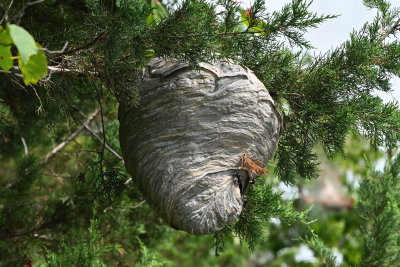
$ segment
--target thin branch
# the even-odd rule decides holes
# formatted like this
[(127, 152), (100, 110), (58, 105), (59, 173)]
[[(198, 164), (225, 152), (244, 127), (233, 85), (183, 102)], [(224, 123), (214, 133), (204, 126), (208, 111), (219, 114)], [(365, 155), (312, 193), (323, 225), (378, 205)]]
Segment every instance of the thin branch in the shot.
[[(39, 161), (39, 165), (42, 166), (46, 164), (50, 158), (51, 158), (64, 148), (67, 145), (82, 132), (85, 128), (84, 124), (83, 126), (82, 124), (78, 129), (69, 136), (66, 140), (62, 142), (50, 151), (40, 163)], [(89, 124), (95, 117), (99, 112), (101, 110), (98, 108), (91, 114), (90, 115), (85, 122), (85, 124)]]
[(146, 201), (144, 199), (143, 201), (136, 205), (130, 207), (128, 208), (135, 209), (143, 205)]
[(68, 42), (67, 40), (66, 42), (61, 50), (57, 50), (51, 51), (53, 50), (49, 50), (46, 48), (39, 48), (43, 51), (50, 54), (60, 54), (64, 53), (69, 43)]
[(132, 182), (133, 178), (132, 180), (132, 177), (131, 177), (125, 181), (124, 184), (125, 185), (126, 185)]
[(394, 34), (397, 29), (398, 31), (398, 29), (400, 26), (400, 17), (396, 22), (390, 29), (390, 30), (385, 33), (380, 39), (380, 41), (382, 41), (387, 38), (390, 34)]
[(55, 238), (48, 237), (45, 235), (34, 234), (33, 237), (43, 240), (48, 241), (53, 241), (54, 239)]
[(38, 98), (40, 105), (37, 110), (38, 115), (42, 109), (43, 111), (43, 105), (40, 97), (37, 92), (35, 88), (31, 83), (30, 85), (34, 91), (37, 98)]
[(11, 0), (10, 4), (7, 9), (4, 15), (0, 21), (0, 24), (3, 22), (7, 15), (12, 5), (14, 0)]
[(25, 140), (24, 137), (21, 137), (21, 140), (23, 144), (24, 148), (25, 156), (28, 156), (28, 148)]
[(15, 19), (18, 18), (18, 20), (17, 24), (19, 25), (22, 17), (23, 17), (25, 11), (29, 6), (33, 6), (34, 5), (39, 4), (45, 1), (46, 0), (36, 0), (38, 1), (34, 1), (26, 3), (26, 5), (11, 19)]
[(71, 69), (60, 67), (50, 66), (46, 67), (52, 72), (54, 73), (63, 72), (69, 72), (73, 73), (84, 74), (88, 73), (93, 75), (97, 75), (97, 73), (92, 71), (84, 71), (77, 69)]
[(0, 70), (0, 73), (11, 74), (21, 78), (23, 77), (22, 74), (16, 73), (13, 71), (8, 71)]
[[(217, 33), (217, 36), (237, 35), (250, 34), (258, 34), (267, 32), (265, 30), (259, 31), (250, 31), (244, 30), (246, 31), (236, 32), (229, 32)], [(196, 34), (188, 34), (190, 35), (180, 36), (170, 36), (167, 38), (174, 39), (182, 39), (198, 37), (202, 37), (204, 35)]]
[(87, 131), (91, 134), (103, 145), (104, 145), (107, 150), (108, 150), (115, 156), (124, 164), (124, 160), (123, 160), (122, 156), (121, 156), (112, 148), (106, 143), (91, 129), (87, 123), (83, 123), (83, 125)]
[(85, 44), (79, 47), (65, 51), (59, 54), (58, 56), (61, 56), (74, 54), (74, 53), (88, 48), (95, 44), (95, 43), (101, 39), (101, 38), (105, 33), (105, 31), (104, 31), (99, 34), (92, 40)]
[(7, 238), (11, 238), (16, 237), (27, 235), (49, 227), (51, 223), (49, 222), (45, 223), (43, 223), (43, 224), (39, 226), (25, 231), (17, 232), (12, 232), (6, 235)]

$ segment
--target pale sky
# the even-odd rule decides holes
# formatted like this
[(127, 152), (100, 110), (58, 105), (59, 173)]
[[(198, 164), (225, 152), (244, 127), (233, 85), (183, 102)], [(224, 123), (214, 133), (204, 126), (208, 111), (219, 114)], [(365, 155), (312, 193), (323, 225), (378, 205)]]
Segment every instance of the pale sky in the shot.
[[(350, 33), (355, 29), (357, 30), (361, 28), (365, 22), (372, 21), (377, 11), (373, 10), (369, 10), (362, 4), (362, 0), (314, 0), (309, 10), (320, 14), (341, 15), (338, 18), (329, 20), (322, 24), (316, 29), (311, 29), (305, 36), (317, 50), (310, 52), (318, 54), (327, 52), (330, 49), (336, 47), (348, 39)], [(400, 78), (392, 79), (392, 87), (394, 91), (388, 94), (379, 92), (378, 95), (386, 101), (396, 100), (400, 102)], [(267, 8), (271, 11), (279, 9), (286, 3), (290, 3), (290, 0), (266, 0)], [(395, 6), (400, 7), (400, 0), (391, 0), (390, 2)], [(246, 1), (244, 3), (254, 2), (252, 1)]]

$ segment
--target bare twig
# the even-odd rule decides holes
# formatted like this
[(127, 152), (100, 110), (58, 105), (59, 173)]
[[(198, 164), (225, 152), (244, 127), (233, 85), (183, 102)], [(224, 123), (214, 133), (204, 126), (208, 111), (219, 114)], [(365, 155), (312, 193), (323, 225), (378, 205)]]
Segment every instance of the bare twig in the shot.
[[(50, 158), (51, 158), (64, 148), (67, 145), (82, 132), (85, 128), (85, 127), (86, 126), (82, 125), (74, 132), (64, 141), (59, 144), (49, 152), (41, 162), (39, 162), (39, 165), (43, 166), (44, 165), (47, 163)], [(89, 124), (95, 117), (98, 113), (99, 113), (100, 109), (96, 109), (87, 119), (85, 122), (85, 124)]]
[(77, 69), (72, 69), (60, 67), (52, 66), (48, 66), (47, 69), (54, 73), (63, 72), (69, 72), (73, 73), (84, 74), (88, 73), (94, 75), (98, 74), (97, 73), (93, 71), (84, 71)]
[(13, 71), (8, 71), (0, 70), (0, 74), (1, 73), (11, 74), (21, 78), (23, 77), (22, 74), (16, 73)]
[(146, 201), (144, 200), (138, 204), (131, 207), (128, 208), (135, 209), (143, 205)]
[(124, 160), (123, 160), (122, 156), (121, 156), (113, 149), (106, 143), (90, 128), (88, 124), (84, 123), (83, 124), (83, 125), (87, 131), (91, 134), (103, 145), (104, 145), (107, 150), (108, 150), (115, 156), (124, 164)]
[[(48, 70), (49, 70), (48, 75), (42, 77), (41, 82), (46, 82), (50, 81), (52, 74), (59, 73), (70, 73), (74, 75), (80, 76), (84, 76), (88, 74), (90, 74), (96, 77), (98, 77), (98, 73), (97, 73), (93, 71), (85, 71), (77, 69), (66, 68), (54, 66), (47, 66)], [(0, 70), (0, 73), (4, 73), (9, 74), (16, 76), (20, 78), (23, 78), (23, 76), (20, 72), (20, 68), (17, 66), (13, 66), (10, 71), (8, 71)]]
[(55, 238), (48, 237), (45, 235), (34, 234), (33, 237), (47, 241), (53, 241), (54, 239)]
[(28, 148), (25, 140), (24, 137), (21, 137), (21, 140), (23, 144), (24, 148), (25, 156), (28, 156)]
[(11, 19), (15, 19), (18, 18), (18, 20), (17, 24), (19, 25), (22, 17), (23, 17), (25, 11), (29, 6), (33, 6), (34, 5), (39, 4), (45, 1), (46, 0), (36, 0), (38, 1), (27, 2), (25, 6)]
[(64, 53), (68, 45), (68, 41), (66, 41), (66, 42), (61, 50), (57, 50), (51, 51), (53, 50), (49, 50), (46, 48), (39, 48), (43, 51), (50, 54), (60, 54)]
[(43, 105), (41, 99), (36, 90), (34, 86), (30, 84), (35, 93), (35, 94), (39, 101), (40, 105), (37, 110), (38, 115), (42, 109), (43, 111)]
[(380, 41), (382, 41), (387, 38), (390, 34), (394, 34), (400, 27), (400, 17), (396, 22), (380, 39)]
[(7, 9), (5, 13), (0, 21), (0, 25), (2, 23), (7, 16), (8, 13), (12, 5), (14, 0), (11, 0), (10, 4)]
[(124, 184), (126, 185), (132, 182), (133, 178), (132, 180), (132, 177), (131, 177), (125, 181)]
[(25, 231), (17, 232), (12, 232), (6, 235), (7, 238), (11, 238), (16, 237), (27, 235), (38, 231), (41, 230), (48, 228), (53, 223), (51, 222), (46, 222), (48, 223), (43, 223), (43, 224), (39, 226)]

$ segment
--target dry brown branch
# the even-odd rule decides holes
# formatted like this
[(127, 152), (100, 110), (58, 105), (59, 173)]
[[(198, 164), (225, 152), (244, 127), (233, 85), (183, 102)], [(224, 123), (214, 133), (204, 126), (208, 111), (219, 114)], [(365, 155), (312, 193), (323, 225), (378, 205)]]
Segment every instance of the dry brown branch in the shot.
[(263, 168), (258, 165), (265, 165), (264, 163), (258, 160), (254, 160), (249, 157), (248, 157), (246, 153), (244, 153), (241, 159), (242, 165), (242, 167), (246, 169), (248, 172), (250, 177), (253, 178), (255, 174), (255, 176), (259, 176), (265, 174), (267, 174), (269, 171), (264, 168)]

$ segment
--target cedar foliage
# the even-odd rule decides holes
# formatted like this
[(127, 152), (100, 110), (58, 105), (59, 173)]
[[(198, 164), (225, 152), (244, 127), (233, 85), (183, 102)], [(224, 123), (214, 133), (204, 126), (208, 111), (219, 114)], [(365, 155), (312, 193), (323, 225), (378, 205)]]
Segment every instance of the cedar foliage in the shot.
[[(184, 0), (176, 8), (161, 12), (159, 1), (129, 0), (46, 1), (30, 6), (26, 1), (7, 1), (0, 3), (0, 16), (3, 24), (18, 24), (32, 34), (45, 50), (49, 65), (62, 71), (49, 70), (49, 75), (34, 85), (24, 86), (16, 69), (0, 73), (0, 176), (0, 258), (5, 266), (22, 265), (33, 261), (40, 265), (69, 265), (78, 262), (83, 266), (115, 265), (121, 263), (155, 265), (160, 257), (160, 251), (149, 249), (159, 243), (169, 244), (168, 237), (174, 235), (143, 202), (140, 194), (130, 183), (121, 161), (105, 145), (119, 153), (116, 102), (140, 104), (140, 97), (132, 86), (133, 77), (154, 57), (172, 57), (188, 61), (195, 69), (201, 61), (209, 62), (219, 58), (231, 58), (252, 69), (277, 101), (284, 123), (281, 140), (274, 160), (277, 165), (268, 167), (284, 182), (291, 184), (318, 177), (318, 162), (313, 147), (319, 143), (329, 157), (342, 152), (345, 138), (355, 131), (368, 138), (373, 148), (381, 146), (396, 147), (400, 137), (400, 113), (397, 103), (385, 103), (373, 94), (373, 90), (390, 91), (390, 78), (400, 75), (400, 42), (393, 38), (400, 28), (399, 11), (384, 0), (364, 0), (366, 6), (377, 10), (376, 19), (350, 34), (349, 40), (326, 54), (312, 58), (305, 52), (313, 47), (304, 37), (303, 33), (336, 16), (321, 16), (307, 11), (311, 1), (294, 0), (279, 11), (270, 13), (264, 0), (256, 0), (247, 12), (234, 0), (220, 0), (211, 3), (203, 0)], [(255, 186), (248, 187), (246, 208), (237, 221), (213, 236), (217, 254), (222, 252), (224, 242), (237, 236), (253, 250), (265, 240), (263, 229), (270, 218), (277, 217), (285, 226), (300, 221), (307, 229), (309, 246), (315, 249), (323, 264), (330, 266), (335, 264), (330, 251), (312, 233), (307, 212), (296, 211), (293, 202), (284, 202), (265, 177), (260, 177)], [(369, 265), (392, 261), (382, 254), (375, 254), (377, 244), (368, 235), (370, 227), (382, 227), (381, 223), (396, 216), (397, 194), (379, 191), (366, 179), (360, 190), (360, 217), (371, 218), (366, 207), (390, 203), (389, 209), (372, 215), (383, 220), (371, 224), (367, 221), (363, 228), (365, 232), (365, 249), (371, 256), (362, 260)], [(70, 136), (98, 106), (102, 112), (89, 125), (100, 141), (85, 131), (47, 162), (41, 163), (46, 154)], [(395, 163), (390, 172), (373, 182), (386, 188), (394, 186), (397, 168)], [(395, 254), (394, 246), (399, 239), (391, 235), (393, 223), (379, 236)], [(382, 202), (372, 201), (374, 195), (382, 196)], [(69, 44), (65, 50), (60, 50), (67, 40)]]

